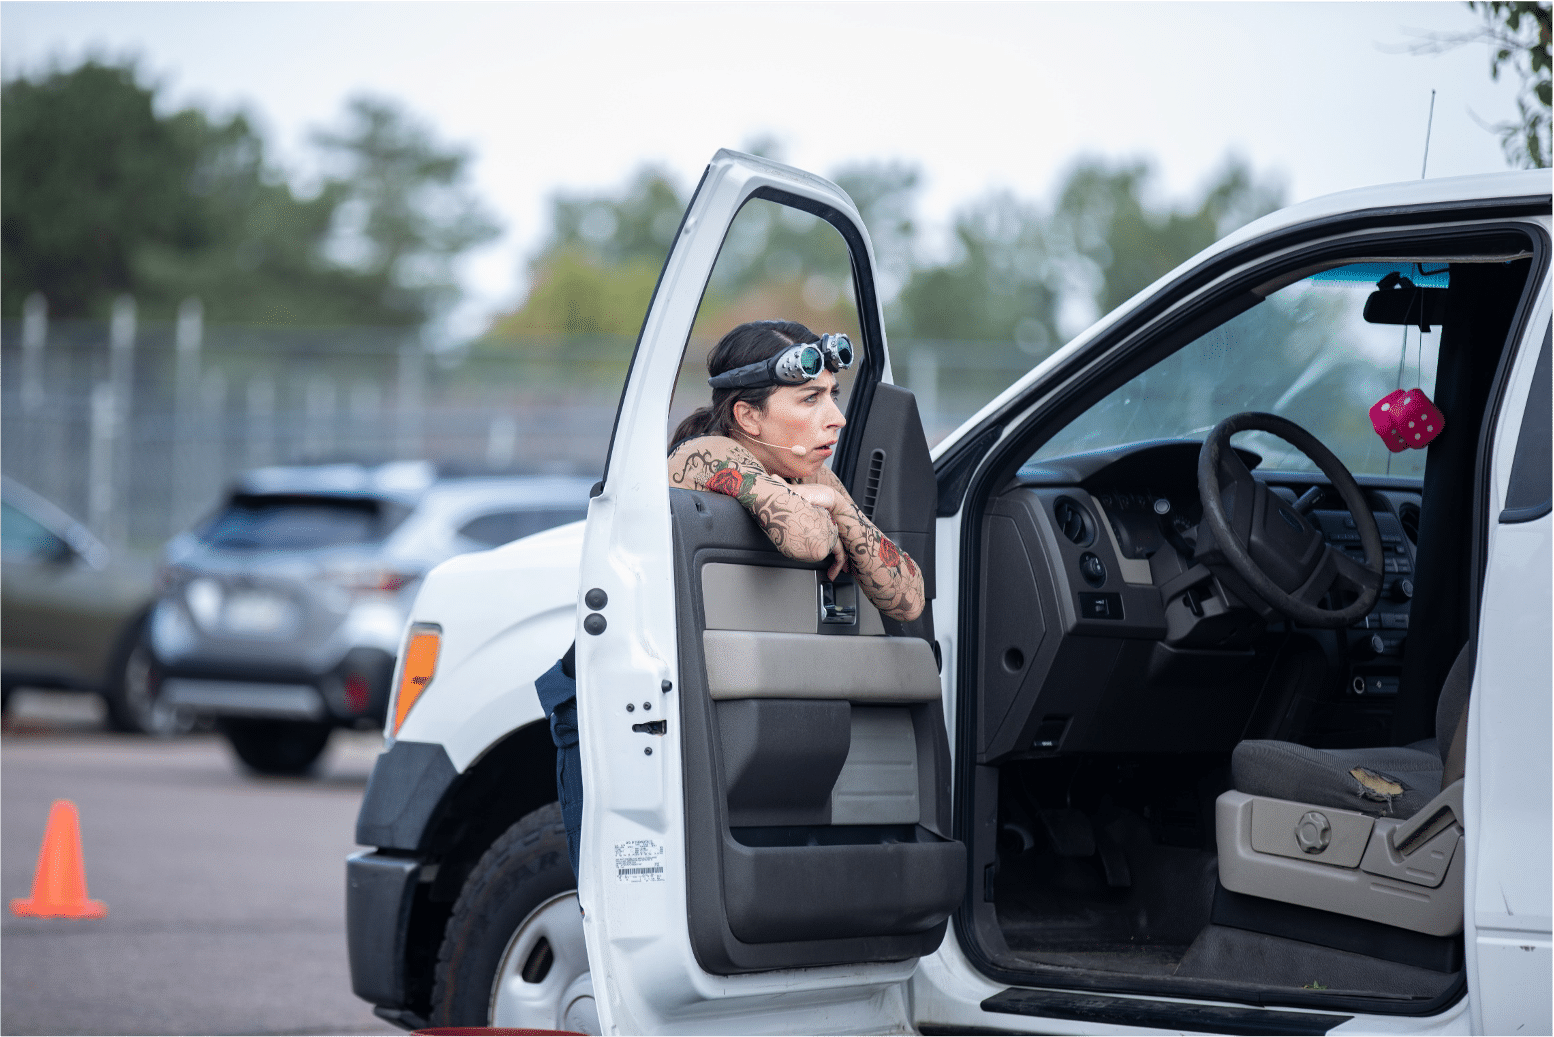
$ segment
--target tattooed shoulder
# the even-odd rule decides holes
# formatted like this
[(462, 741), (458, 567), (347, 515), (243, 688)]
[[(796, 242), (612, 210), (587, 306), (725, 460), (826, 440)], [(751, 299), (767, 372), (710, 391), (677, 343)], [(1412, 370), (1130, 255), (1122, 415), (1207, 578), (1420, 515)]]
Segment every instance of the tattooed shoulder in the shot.
[(749, 451), (727, 437), (705, 436), (682, 443), (668, 458), (668, 475), (671, 486), (724, 493), (746, 502), (757, 475), (764, 474), (764, 469)]

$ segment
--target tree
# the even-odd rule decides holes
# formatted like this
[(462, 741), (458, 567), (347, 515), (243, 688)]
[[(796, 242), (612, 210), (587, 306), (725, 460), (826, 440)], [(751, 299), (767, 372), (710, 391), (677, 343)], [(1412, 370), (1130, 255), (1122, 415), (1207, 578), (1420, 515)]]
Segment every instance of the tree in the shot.
[(1551, 3), (1520, 0), (1491, 0), (1469, 4), (1483, 19), (1482, 38), (1492, 44), (1491, 77), (1497, 81), (1503, 68), (1509, 64), (1521, 81), (1517, 99), (1519, 120), (1495, 125), (1508, 161), (1514, 165), (1531, 168), (1548, 168), (1551, 160)]
[[(13, 79), (0, 88), (0, 144), (6, 157), (0, 173), (0, 311), (15, 317), (30, 292), (41, 291), (55, 317), (102, 319), (119, 293), (133, 293), (145, 317), (169, 318), (183, 298), (199, 296), (212, 323), (417, 325), (448, 298), (447, 261), (492, 231), (471, 205), (451, 205), (439, 190), (457, 182), (465, 157), (437, 148), (426, 134), (393, 113), (368, 127), (378, 134), (347, 132), (329, 141), (343, 172), (310, 197), (296, 195), (283, 172), (266, 161), (264, 143), (243, 114), (217, 121), (194, 109), (158, 116), (153, 89), (141, 84), (135, 66), (90, 62), (34, 80)], [(341, 244), (365, 239), (371, 254), (338, 257)], [(352, 217), (362, 217), (359, 239), (351, 238)]]
[(197, 218), (182, 204), (184, 185), (194, 173), (205, 128), (197, 118), (158, 119), (152, 109), (152, 93), (136, 84), (134, 70), (88, 62), (71, 73), (55, 74), (39, 82), (12, 80), (0, 89), (0, 144), (6, 158), (0, 170), (0, 236), (3, 242), (3, 313), (17, 315), (27, 294), (42, 290), (56, 314), (63, 316), (101, 315), (113, 295), (136, 288), (135, 253), (143, 241), (161, 240), (171, 247), (197, 246), (204, 234)]
[(500, 229), (465, 186), (469, 155), (460, 149), (441, 146), (400, 107), (388, 99), (360, 96), (348, 101), (344, 129), (315, 133), (314, 140), (336, 164), (337, 209), (328, 253), (338, 264), (386, 283), (385, 305), (416, 323), (447, 309), (458, 292), (451, 273), (454, 259), (465, 251), (496, 236)]
[[(552, 198), (549, 237), (530, 262), (531, 290), (522, 307), (496, 321), (487, 336), (493, 339), (603, 335), (635, 336), (687, 202), (666, 172), (646, 165), (631, 175), (622, 190), (558, 195)], [(806, 213), (758, 200), (747, 205), (736, 219), (721, 249), (702, 312), (702, 321), (718, 327), (777, 311), (799, 318), (830, 319), (851, 274), (844, 245), (833, 227)], [(883, 293), (888, 297), (910, 275), (915, 227), (913, 207), (920, 174), (913, 165), (886, 162), (845, 165), (834, 176), (860, 208), (876, 248)], [(753, 141), (745, 150), (771, 157), (780, 147), (770, 139)], [(531, 340), (530, 352), (545, 347)]]
[(1052, 224), (1059, 243), (1054, 248), (1069, 261), (1090, 268), (1084, 279), (1094, 283), (1093, 301), (1098, 314), (1107, 313), (1230, 231), (1282, 205), (1280, 188), (1257, 183), (1244, 163), (1230, 158), (1199, 201), (1157, 212), (1144, 203), (1154, 173), (1147, 162), (1137, 160), (1111, 168), (1096, 160), (1084, 160), (1072, 171), (1060, 193)]
[(621, 193), (555, 194), (551, 200), (551, 235), (530, 262), (531, 290), (522, 307), (497, 319), (487, 336), (494, 339), (579, 336), (634, 336), (640, 327), (657, 278), (676, 233), (686, 204), (667, 172), (646, 165), (635, 172)]
[(1551, 161), (1551, 3), (1543, 0), (1470, 0), (1466, 5), (1480, 17), (1481, 28), (1469, 33), (1432, 33), (1410, 48), (1414, 53), (1436, 53), (1470, 43), (1486, 43), (1491, 47), (1490, 76), (1495, 82), (1508, 65), (1520, 80), (1517, 98), (1518, 118), (1484, 126), (1499, 136), (1507, 161), (1514, 166), (1528, 168), (1548, 168)]
[(1047, 216), (1036, 206), (1005, 192), (994, 192), (964, 207), (954, 218), (955, 255), (947, 262), (915, 268), (892, 310), (892, 333), (939, 340), (1017, 342), (1033, 353), (1048, 352), (1058, 344), (1055, 322), (1061, 278), (1053, 260)]
[(831, 178), (852, 198), (868, 230), (875, 253), (880, 294), (887, 300), (893, 299), (910, 279), (915, 260), (918, 228), (916, 214), (917, 195), (922, 183), (921, 170), (916, 164), (900, 161), (850, 163), (838, 169)]
[(648, 164), (632, 174), (621, 194), (600, 193), (572, 195), (558, 192), (552, 199), (551, 236), (535, 260), (542, 265), (548, 256), (576, 249), (591, 261), (607, 267), (646, 261), (662, 265), (679, 225), (686, 201), (668, 172)]
[[(964, 207), (954, 218), (954, 254), (938, 264), (918, 261), (916, 199), (921, 177), (917, 167), (896, 161), (845, 165), (832, 177), (856, 203), (875, 244), (879, 286), (892, 336), (962, 342), (1014, 343), (1033, 355), (1044, 355), (1061, 344), (1060, 309), (1078, 291), (1100, 312), (1107, 312), (1230, 230), (1280, 205), (1280, 190), (1257, 181), (1243, 163), (1229, 160), (1196, 201), (1160, 210), (1146, 202), (1154, 172), (1142, 160), (1112, 166), (1092, 159), (1074, 167), (1050, 209), (1005, 192), (994, 192)], [(488, 337), (527, 340), (531, 353), (568, 336), (635, 336), (686, 203), (665, 173), (646, 166), (631, 177), (622, 191), (557, 196), (552, 200), (551, 235), (531, 262), (532, 288), (522, 308), (496, 321)], [(842, 294), (851, 274), (846, 248), (833, 227), (806, 213), (757, 199), (742, 208), (721, 248), (698, 320), (698, 329), (725, 328), (739, 321), (778, 314), (830, 326), (845, 317)]]
[(1044, 355), (1062, 343), (1059, 308), (1079, 292), (1099, 315), (1106, 313), (1232, 229), (1279, 206), (1279, 190), (1256, 182), (1244, 164), (1230, 160), (1198, 202), (1159, 211), (1146, 202), (1154, 172), (1144, 160), (1111, 165), (1092, 159), (1081, 161), (1064, 180), (1051, 211), (1006, 192), (994, 192), (966, 206), (955, 218), (955, 255), (945, 263), (917, 267), (896, 303), (894, 327), (908, 336), (946, 340), (1012, 342), (1033, 355)]

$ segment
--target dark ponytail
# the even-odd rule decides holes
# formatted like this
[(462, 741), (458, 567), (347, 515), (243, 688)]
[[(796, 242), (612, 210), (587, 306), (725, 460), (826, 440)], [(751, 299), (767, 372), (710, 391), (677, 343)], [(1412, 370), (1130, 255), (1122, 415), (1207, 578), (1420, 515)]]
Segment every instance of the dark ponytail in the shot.
[[(757, 321), (739, 325), (726, 334), (708, 354), (707, 365), (709, 378), (729, 370), (768, 359), (793, 345), (818, 341), (819, 337), (804, 325), (789, 321)], [(709, 435), (728, 436), (736, 426), (732, 412), (736, 403), (745, 402), (762, 410), (775, 385), (755, 388), (713, 389), (711, 405), (698, 408), (678, 425), (670, 439), (671, 449), (685, 440)]]

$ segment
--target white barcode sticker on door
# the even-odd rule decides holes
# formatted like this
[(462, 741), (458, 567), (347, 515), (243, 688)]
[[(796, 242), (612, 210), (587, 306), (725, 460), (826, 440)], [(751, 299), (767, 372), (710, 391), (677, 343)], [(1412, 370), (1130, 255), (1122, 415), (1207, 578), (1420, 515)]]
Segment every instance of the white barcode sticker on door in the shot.
[(664, 882), (663, 846), (650, 840), (633, 840), (615, 844), (615, 863), (618, 882)]

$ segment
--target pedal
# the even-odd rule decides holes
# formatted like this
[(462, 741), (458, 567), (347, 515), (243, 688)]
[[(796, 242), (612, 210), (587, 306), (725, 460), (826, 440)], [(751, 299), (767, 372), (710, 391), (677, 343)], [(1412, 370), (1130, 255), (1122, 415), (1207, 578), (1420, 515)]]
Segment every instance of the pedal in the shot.
[(1059, 856), (1078, 858), (1093, 856), (1096, 852), (1096, 840), (1093, 826), (1088, 816), (1075, 808), (1061, 809), (1045, 809), (1038, 812), (1044, 829)]
[(1123, 849), (1103, 833), (1097, 840), (1098, 852), (1108, 886), (1112, 888), (1132, 888), (1131, 872)]

